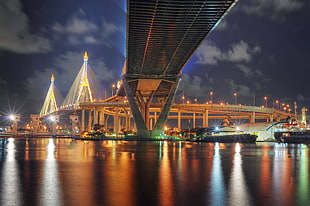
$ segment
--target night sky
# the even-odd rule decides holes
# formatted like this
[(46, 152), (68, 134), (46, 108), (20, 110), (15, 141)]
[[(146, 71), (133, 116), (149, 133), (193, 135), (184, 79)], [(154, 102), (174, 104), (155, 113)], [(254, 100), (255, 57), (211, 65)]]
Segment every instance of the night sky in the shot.
[[(93, 0), (89, 1), (75, 0), (33, 0), (29, 1), (11, 0), (0, 0), (0, 56), (1, 64), (0, 87), (0, 113), (5, 114), (15, 112), (25, 115), (39, 113), (49, 86), (51, 74), (55, 74), (55, 85), (64, 98), (83, 63), (83, 51), (89, 51), (89, 65), (99, 78), (104, 89), (99, 91), (102, 95), (105, 89), (109, 95), (111, 91), (111, 85), (120, 79), (121, 71), (125, 59), (126, 35), (126, 0)], [(204, 103), (210, 99), (210, 91), (214, 91), (214, 102), (222, 101), (230, 104), (234, 102), (233, 93), (238, 93), (238, 103), (250, 105), (254, 103), (258, 106), (265, 104), (262, 97), (267, 96), (269, 107), (275, 99), (292, 105), (295, 100), (299, 108), (310, 106), (309, 80), (310, 76), (310, 48), (309, 44), (310, 30), (310, 2), (306, 0), (240, 0), (237, 4), (212, 33), (207, 38), (183, 70), (182, 80), (175, 102), (182, 102), (181, 97), (184, 91), (185, 98), (191, 101), (196, 97), (199, 103)]]

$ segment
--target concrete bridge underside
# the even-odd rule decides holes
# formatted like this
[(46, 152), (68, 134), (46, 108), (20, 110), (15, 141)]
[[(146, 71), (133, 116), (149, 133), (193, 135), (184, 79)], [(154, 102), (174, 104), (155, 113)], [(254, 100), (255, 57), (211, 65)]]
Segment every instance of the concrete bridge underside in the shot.
[[(175, 96), (181, 76), (182, 69), (208, 34), (214, 29), (219, 22), (234, 5), (237, 0), (212, 0), (204, 1), (200, 0), (192, 1), (173, 1), (169, 0), (161, 1), (157, 0), (151, 1), (127, 0), (127, 59), (123, 69), (122, 84), (118, 92), (118, 96), (127, 96), (130, 106), (138, 131), (137, 135), (141, 137), (148, 137), (160, 135), (166, 122), (171, 107), (174, 101)], [(158, 118), (153, 128), (150, 124), (148, 115), (151, 103), (160, 103), (162, 107)]]

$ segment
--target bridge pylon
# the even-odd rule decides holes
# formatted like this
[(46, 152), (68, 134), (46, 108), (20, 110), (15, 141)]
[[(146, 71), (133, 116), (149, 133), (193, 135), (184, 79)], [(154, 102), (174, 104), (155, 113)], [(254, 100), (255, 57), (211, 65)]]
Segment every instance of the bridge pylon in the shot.
[(54, 75), (52, 75), (51, 80), (50, 86), (48, 91), (44, 102), (40, 112), (40, 116), (45, 116), (58, 110), (58, 108), (56, 100), (55, 92), (55, 88), (54, 79), (55, 81)]
[(84, 57), (84, 62), (70, 89), (61, 107), (63, 109), (78, 109), (79, 107), (79, 103), (90, 102), (94, 102), (92, 88), (90, 84), (88, 72), (88, 55), (86, 51), (85, 50)]

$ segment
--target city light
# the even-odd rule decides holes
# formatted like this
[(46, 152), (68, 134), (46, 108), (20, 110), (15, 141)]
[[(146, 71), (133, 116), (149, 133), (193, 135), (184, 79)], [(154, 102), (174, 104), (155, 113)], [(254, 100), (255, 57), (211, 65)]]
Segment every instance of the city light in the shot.
[(265, 102), (265, 106), (267, 109), (268, 105), (267, 107), (267, 102), (268, 98), (265, 96), (264, 98)]
[(54, 115), (52, 115), (48, 118), (53, 122), (56, 120), (56, 119)]
[(16, 120), (15, 119), (15, 115), (14, 114), (10, 114), (12, 115), (9, 115), (9, 119), (12, 121)]
[(237, 93), (236, 92), (233, 94), (235, 98), (235, 105), (237, 105)]
[(111, 85), (112, 89), (111, 96), (115, 95), (114, 94), (114, 88), (117, 86), (114, 84)]

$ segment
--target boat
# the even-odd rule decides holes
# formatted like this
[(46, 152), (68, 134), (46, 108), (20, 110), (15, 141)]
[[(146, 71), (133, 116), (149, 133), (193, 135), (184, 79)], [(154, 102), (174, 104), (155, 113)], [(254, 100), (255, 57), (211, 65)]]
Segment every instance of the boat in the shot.
[(282, 143), (302, 143), (309, 144), (310, 142), (310, 131), (308, 127), (304, 124), (302, 124), (298, 122), (295, 122), (291, 123), (280, 123), (280, 124), (276, 126), (274, 134), (275, 139), (279, 142)]
[(253, 135), (251, 134), (245, 133), (239, 130), (238, 127), (226, 126), (221, 126), (219, 127), (215, 127), (201, 128), (193, 129), (188, 133), (190, 134), (188, 137), (190, 141), (195, 142), (211, 142), (228, 143), (232, 143), (236, 142), (243, 143), (255, 143), (257, 138), (257, 135)]
[(96, 131), (97, 132), (90, 132), (84, 131), (79, 135), (77, 135), (73, 137), (76, 140), (102, 140), (106, 138), (106, 135), (105, 137), (104, 133)]

